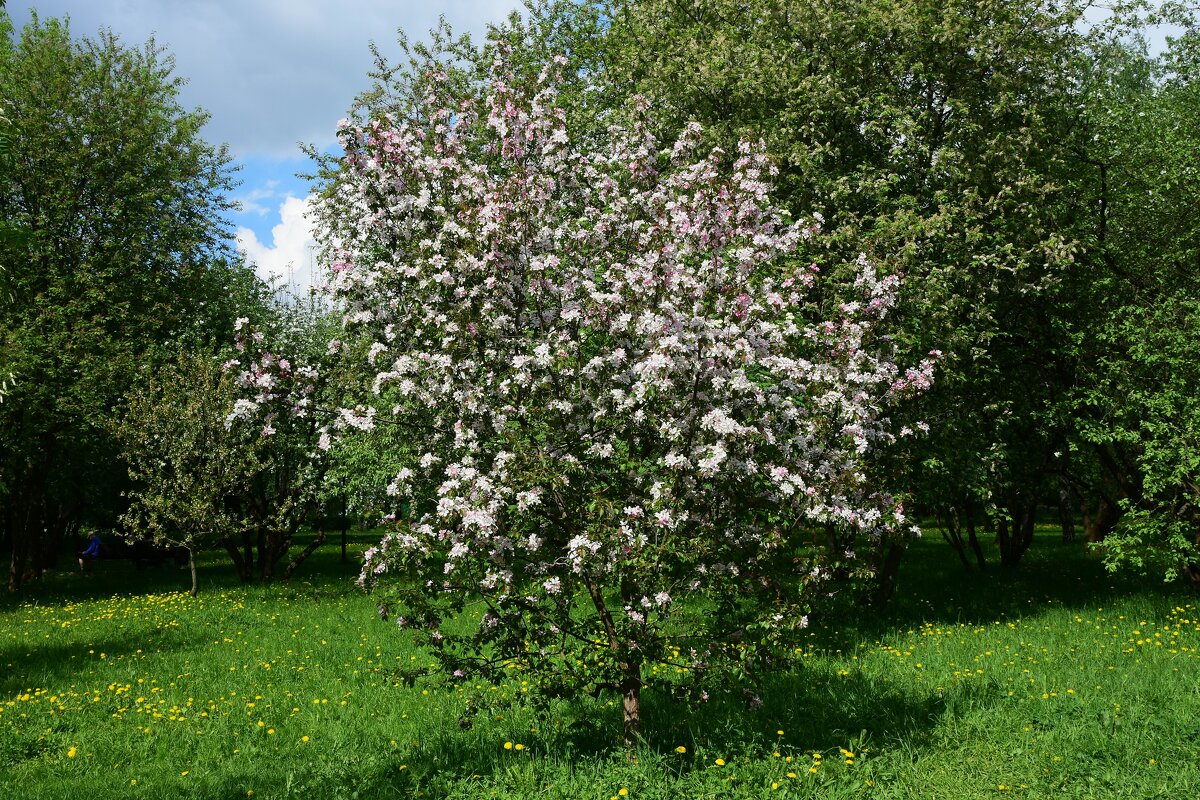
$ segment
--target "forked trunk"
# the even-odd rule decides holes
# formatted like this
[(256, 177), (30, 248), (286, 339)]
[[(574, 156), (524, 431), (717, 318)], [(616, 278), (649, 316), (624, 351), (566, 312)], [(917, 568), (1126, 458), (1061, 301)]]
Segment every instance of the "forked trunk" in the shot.
[(323, 528), (318, 529), (317, 535), (309, 545), (302, 551), (288, 564), (283, 573), (281, 580), (288, 581), (301, 564), (319, 547), (326, 541), (326, 533)]
[(246, 583), (252, 580), (251, 568), (250, 564), (246, 561), (241, 550), (236, 542), (231, 538), (227, 537), (221, 541), (229, 555), (241, 580)]
[(641, 663), (630, 657), (629, 650), (623, 647), (610, 611), (604, 601), (603, 592), (591, 577), (584, 574), (584, 582), (607, 638), (610, 651), (617, 659), (621, 677), (618, 689), (622, 693), (623, 705), (623, 741), (626, 747), (632, 749), (640, 738), (641, 724), (640, 691), (642, 687), (641, 670)]

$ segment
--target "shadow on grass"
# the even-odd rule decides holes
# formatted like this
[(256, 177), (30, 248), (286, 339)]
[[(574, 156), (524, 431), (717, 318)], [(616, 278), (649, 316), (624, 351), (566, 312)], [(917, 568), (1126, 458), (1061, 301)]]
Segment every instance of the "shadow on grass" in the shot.
[(111, 664), (129, 657), (138, 657), (139, 652), (181, 652), (203, 647), (190, 639), (186, 631), (173, 629), (159, 629), (147, 637), (119, 632), (87, 641), (40, 641), (30, 645), (6, 641), (0, 648), (0, 697), (6, 697), (36, 688), (61, 685), (89, 667), (89, 662), (100, 660), (100, 654), (104, 654), (103, 660)]
[[(692, 771), (710, 768), (713, 757), (747, 756), (770, 761), (774, 752), (803, 761), (809, 752), (820, 752), (835, 760), (841, 747), (883, 749), (896, 746), (915, 751), (929, 741), (943, 718), (958, 702), (987, 703), (994, 697), (981, 686), (948, 687), (948, 692), (915, 695), (896, 684), (816, 668), (776, 677), (762, 693), (763, 704), (754, 710), (738, 699), (725, 696), (694, 708), (648, 692), (643, 701), (644, 737), (635, 754), (640, 769), (662, 775), (665, 782), (683, 779)], [(501, 742), (455, 725), (430, 732), (425, 741), (392, 759), (367, 757), (354, 770), (369, 769), (364, 798), (410, 797), (443, 798), (468, 795), (472, 780), (503, 797), (514, 781), (526, 786), (533, 777), (518, 770), (515, 754), (501, 749)], [(566, 770), (601, 774), (629, 767), (629, 755), (622, 746), (619, 701), (610, 707), (583, 701), (558, 703), (535, 724), (539, 732), (522, 737), (532, 775)], [(546, 797), (557, 795), (546, 786)]]
[(1121, 598), (1134, 596), (1161, 597), (1187, 596), (1187, 590), (1178, 585), (1164, 585), (1160, 580), (1127, 572), (1113, 574), (1106, 570), (1099, 555), (1083, 543), (1063, 544), (1057, 531), (1040, 530), (1027, 554), (1016, 567), (1002, 568), (993, 544), (988, 549), (988, 570), (966, 569), (936, 531), (927, 531), (926, 538), (910, 547), (901, 565), (895, 598), (883, 612), (865, 620), (859, 633), (876, 632), (882, 627), (916, 626), (923, 622), (975, 624), (1028, 615), (1046, 607), (1060, 607), (1077, 610), (1101, 607)]
[(72, 569), (50, 570), (39, 579), (27, 582), (16, 593), (0, 592), (0, 611), (10, 610), (23, 603), (43, 605), (90, 601), (121, 595), (186, 591), (190, 586), (190, 577), (187, 572), (168, 565), (138, 568), (130, 561), (101, 561), (94, 564), (90, 572), (82, 574)]

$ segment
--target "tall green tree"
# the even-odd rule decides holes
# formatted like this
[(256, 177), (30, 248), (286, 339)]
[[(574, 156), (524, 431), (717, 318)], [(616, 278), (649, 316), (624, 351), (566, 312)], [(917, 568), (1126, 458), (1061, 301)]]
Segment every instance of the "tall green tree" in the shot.
[(35, 17), (20, 33), (0, 18), (0, 100), (13, 126), (10, 160), (0, 179), (0, 218), (23, 231), (22, 238), (0, 240), (0, 297), (0, 351), (17, 379), (0, 408), (0, 462), (5, 542), (11, 550), (8, 588), (15, 589), (50, 564), (71, 526), (90, 516), (116, 517), (124, 475), (115, 464), (115, 445), (105, 422), (136, 376), (152, 368), (160, 352), (186, 337), (208, 338), (227, 322), (232, 285), (244, 280), (244, 267), (229, 257), (226, 215), (232, 178), (227, 152), (203, 140), (204, 112), (184, 109), (177, 101), (182, 79), (173, 74), (173, 59), (152, 41), (140, 47), (128, 47), (109, 31), (92, 38), (73, 39), (66, 22)]
[[(935, 387), (911, 412), (932, 425), (928, 440), (910, 445), (889, 469), (904, 470), (923, 507), (948, 519), (990, 519), (1002, 538), (1002, 562), (1015, 565), (1030, 542), (1034, 513), (1057, 469), (1054, 456), (1066, 434), (1058, 400), (1072, 372), (1057, 347), (1065, 277), (1074, 270), (1078, 242), (1064, 217), (1072, 208), (1064, 195), (1068, 137), (1078, 115), (1071, 68), (1085, 41), (1079, 23), (1083, 3), (1049, 0), (998, 2), (928, 0), (900, 3), (883, 0), (614, 0), (601, 4), (606, 37), (585, 70), (593, 79), (591, 108), (617, 108), (630, 93), (647, 96), (663, 128), (677, 131), (693, 118), (704, 125), (711, 142), (730, 151), (738, 136), (761, 139), (780, 164), (782, 196), (794, 214), (823, 213), (821, 267), (840, 275), (861, 250), (907, 280), (899, 347), (918, 355), (936, 347), (946, 352)], [(594, 3), (575, 10), (591, 25)]]
[(1200, 589), (1200, 367), (1200, 88), (1200, 32), (1193, 18), (1175, 16), (1183, 31), (1159, 57), (1151, 55), (1135, 29), (1123, 28), (1097, 41), (1082, 72), (1090, 90), (1076, 150), (1081, 167), (1076, 188), (1092, 235), (1088, 253), (1091, 281), (1079, 290), (1089, 313), (1078, 331), (1081, 380), (1073, 397), (1079, 452), (1094, 458), (1093, 502), (1111, 510), (1106, 524), (1091, 533), (1101, 539), (1110, 566), (1129, 565), (1170, 578), (1183, 576)]

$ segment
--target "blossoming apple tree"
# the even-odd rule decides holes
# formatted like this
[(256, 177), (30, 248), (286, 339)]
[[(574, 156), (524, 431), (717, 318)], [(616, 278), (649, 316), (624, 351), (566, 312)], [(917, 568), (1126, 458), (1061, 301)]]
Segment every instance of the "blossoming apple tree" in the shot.
[(361, 581), (385, 594), (380, 607), (432, 647), (452, 674), (478, 676), (518, 667), (543, 692), (615, 690), (623, 699), (626, 741), (639, 734), (642, 689), (664, 679), (666, 691), (698, 689), (714, 676), (751, 675), (787, 661), (816, 592), (827, 592), (832, 573), (868, 580), (871, 568), (859, 549), (910, 532), (900, 505), (867, 478), (871, 453), (892, 438), (885, 413), (893, 400), (929, 385), (933, 360), (906, 370), (894, 364), (880, 326), (893, 304), (898, 281), (859, 262), (855, 298), (829, 319), (816, 319), (812, 289), (820, 271), (803, 254), (816, 221), (792, 222), (769, 202), (773, 166), (758, 148), (744, 143), (737, 154), (697, 153), (698, 125), (665, 149), (653, 138), (644, 107), (600, 144), (576, 142), (555, 96), (559, 59), (532, 79), (516, 76), (501, 54), (483, 85), (472, 86), (432, 67), (416, 77), (410, 113), (338, 126), (345, 161), (317, 209), (332, 261), (331, 288), (370, 383), (362, 405), (341, 411), (342, 429), (405, 425), (412, 456), (388, 487), (410, 510), (366, 557)]

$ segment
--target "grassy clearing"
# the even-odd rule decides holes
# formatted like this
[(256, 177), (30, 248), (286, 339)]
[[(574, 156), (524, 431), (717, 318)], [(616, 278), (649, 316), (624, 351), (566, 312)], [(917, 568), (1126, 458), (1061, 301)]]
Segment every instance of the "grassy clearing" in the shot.
[(720, 698), (693, 712), (649, 697), (649, 736), (633, 761), (615, 746), (620, 712), (608, 697), (557, 703), (541, 713), (524, 704), (520, 675), (502, 685), (395, 682), (395, 669), (410, 672), (426, 661), (393, 626), (375, 620), (372, 600), (352, 588), (353, 567), (340, 565), (332, 549), (292, 586), (235, 586), (216, 557), (204, 566), (201, 597), (189, 599), (183, 572), (136, 572), (122, 564), (105, 564), (94, 578), (58, 574), (0, 607), (0, 798), (137, 797), (469, 798), (982, 797), (1192, 797), (1200, 790), (1200, 616), (1193, 596), (1165, 587), (1110, 577), (1077, 548), (1062, 548), (1047, 532), (1013, 576), (963, 574), (943, 542), (920, 542), (904, 565), (899, 596), (884, 618), (829, 620), (804, 641), (805, 669), (775, 679), (758, 711)]

